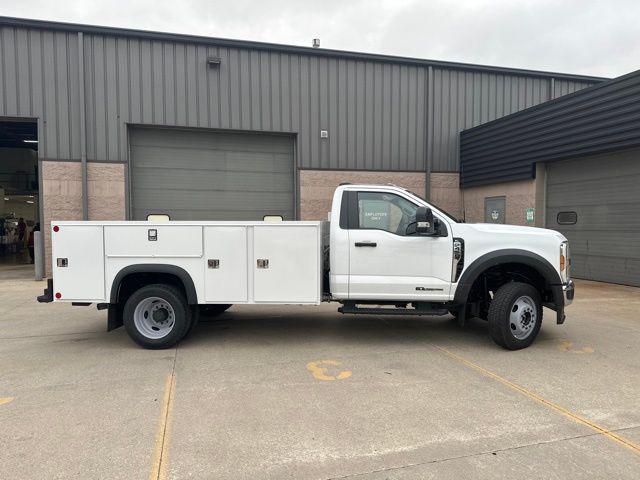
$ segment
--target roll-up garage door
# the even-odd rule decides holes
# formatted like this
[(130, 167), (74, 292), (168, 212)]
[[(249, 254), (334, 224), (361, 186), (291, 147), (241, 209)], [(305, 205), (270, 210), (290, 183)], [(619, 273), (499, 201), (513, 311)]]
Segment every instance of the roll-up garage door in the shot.
[(244, 133), (226, 133), (192, 129), (135, 127), (129, 131), (131, 174), (131, 198), (133, 219), (144, 220), (148, 214), (169, 214), (173, 220), (262, 220), (265, 215), (281, 215), (288, 220), (294, 220), (294, 151), (293, 140), (291, 136)]
[(572, 258), (572, 273), (573, 277), (622, 284), (640, 286), (640, 150), (636, 150), (548, 163), (546, 169), (547, 174), (546, 227), (561, 231), (569, 240)]

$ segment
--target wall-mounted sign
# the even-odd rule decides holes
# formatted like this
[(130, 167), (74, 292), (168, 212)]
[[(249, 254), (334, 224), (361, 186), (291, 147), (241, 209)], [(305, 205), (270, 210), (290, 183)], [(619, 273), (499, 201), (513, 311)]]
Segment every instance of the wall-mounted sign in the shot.
[(526, 221), (529, 222), (534, 222), (535, 218), (535, 209), (533, 208), (527, 208), (526, 211)]

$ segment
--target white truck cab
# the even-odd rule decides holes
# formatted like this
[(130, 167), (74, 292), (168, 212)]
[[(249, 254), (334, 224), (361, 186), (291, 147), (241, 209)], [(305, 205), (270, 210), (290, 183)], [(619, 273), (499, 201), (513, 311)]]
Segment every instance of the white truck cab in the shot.
[(146, 348), (166, 348), (180, 341), (194, 326), (202, 309), (218, 315), (234, 304), (318, 304), (323, 301), (339, 302), (341, 313), (399, 315), (454, 315), (462, 326), (471, 316), (487, 320), (493, 341), (508, 349), (520, 349), (532, 344), (541, 326), (543, 305), (556, 311), (557, 323), (565, 321), (564, 309), (573, 299), (574, 287), (569, 274), (570, 261), (567, 240), (557, 231), (528, 227), (463, 223), (407, 190), (393, 185), (343, 185), (335, 190), (329, 222), (135, 222), (51, 222), (53, 275), (39, 302), (70, 302), (78, 306), (96, 303), (99, 309), (108, 309), (108, 330), (123, 325), (135, 341)]

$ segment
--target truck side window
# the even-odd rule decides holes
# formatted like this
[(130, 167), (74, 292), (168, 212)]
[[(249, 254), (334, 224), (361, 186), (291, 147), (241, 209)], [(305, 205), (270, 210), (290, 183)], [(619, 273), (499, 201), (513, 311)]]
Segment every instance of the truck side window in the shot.
[(407, 234), (407, 227), (415, 222), (416, 213), (418, 206), (400, 196), (391, 193), (375, 192), (358, 192), (358, 229), (377, 229), (403, 236)]

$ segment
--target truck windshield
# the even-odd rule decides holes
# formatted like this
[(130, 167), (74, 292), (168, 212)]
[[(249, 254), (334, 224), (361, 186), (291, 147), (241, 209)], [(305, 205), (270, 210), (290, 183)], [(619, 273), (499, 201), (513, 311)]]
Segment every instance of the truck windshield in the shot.
[(440, 207), (436, 205), (431, 202), (429, 202), (420, 195), (417, 194), (409, 190), (406, 190), (410, 193), (416, 197), (422, 199), (422, 200), (435, 206), (438, 210), (438, 211), (442, 213), (455, 223), (461, 223), (461, 221), (451, 214)]

